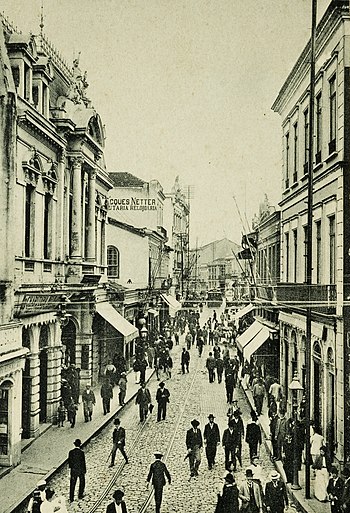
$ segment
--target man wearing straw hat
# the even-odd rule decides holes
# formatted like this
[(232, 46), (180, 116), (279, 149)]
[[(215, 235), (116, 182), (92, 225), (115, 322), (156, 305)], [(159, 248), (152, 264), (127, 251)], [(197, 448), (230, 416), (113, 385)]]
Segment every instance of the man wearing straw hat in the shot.
[(285, 483), (280, 479), (280, 474), (276, 471), (272, 471), (270, 474), (270, 481), (266, 483), (265, 490), (265, 501), (267, 512), (272, 513), (284, 513), (284, 509), (288, 507), (288, 497)]

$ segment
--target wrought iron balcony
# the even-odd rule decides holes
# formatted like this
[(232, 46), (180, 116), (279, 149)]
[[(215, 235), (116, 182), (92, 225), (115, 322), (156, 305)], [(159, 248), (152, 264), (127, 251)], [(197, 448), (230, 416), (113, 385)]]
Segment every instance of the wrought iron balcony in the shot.
[(276, 289), (278, 302), (283, 304), (295, 307), (304, 308), (311, 307), (313, 311), (331, 315), (336, 313), (336, 285), (334, 284), (329, 285), (313, 284), (309, 286), (304, 283), (279, 283)]

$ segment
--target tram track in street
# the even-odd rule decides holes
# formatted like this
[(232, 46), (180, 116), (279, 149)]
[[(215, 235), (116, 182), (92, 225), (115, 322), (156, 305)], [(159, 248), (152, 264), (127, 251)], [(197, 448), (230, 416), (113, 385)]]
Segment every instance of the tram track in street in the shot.
[[(125, 462), (121, 462), (116, 469), (113, 475), (105, 486), (102, 492), (92, 506), (85, 510), (88, 513), (104, 513), (107, 502), (110, 502), (113, 490), (118, 486), (118, 482), (121, 477), (126, 466), (128, 466)], [(169, 455), (173, 447), (175, 438), (184, 414), (190, 394), (196, 381), (197, 373), (200, 369), (201, 360), (198, 358), (196, 366), (191, 373), (191, 379), (189, 384), (187, 380), (186, 392), (183, 397), (182, 405), (177, 414), (175, 427), (173, 428), (171, 438), (164, 453), (164, 461), (166, 462)], [(146, 433), (149, 426), (151, 416), (148, 416), (147, 420), (141, 425), (128, 449), (129, 458), (133, 456), (138, 445), (142, 442), (142, 438)], [(142, 499), (141, 506), (137, 505), (137, 511), (144, 513), (150, 508), (154, 494), (153, 486), (150, 490), (147, 490), (147, 496)]]

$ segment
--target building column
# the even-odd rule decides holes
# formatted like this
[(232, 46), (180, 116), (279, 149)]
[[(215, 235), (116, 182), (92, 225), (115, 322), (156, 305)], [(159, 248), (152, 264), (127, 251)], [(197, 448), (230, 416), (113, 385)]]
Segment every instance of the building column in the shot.
[(95, 236), (95, 226), (96, 222), (95, 215), (95, 207), (96, 185), (96, 173), (94, 169), (92, 169), (89, 174), (88, 183), (88, 225), (87, 238), (86, 242), (87, 248), (86, 253), (87, 257), (86, 260), (92, 262), (96, 260), (95, 247), (96, 247)]
[(51, 342), (54, 344), (48, 348), (48, 365), (47, 388), (47, 421), (52, 422), (54, 421), (61, 396), (61, 378), (62, 346), (60, 342), (61, 338), (61, 331), (59, 322), (50, 325)]
[(78, 260), (81, 260), (82, 256), (82, 167), (83, 159), (79, 157), (74, 158), (72, 163), (73, 181), (73, 203), (71, 239), (71, 258)]

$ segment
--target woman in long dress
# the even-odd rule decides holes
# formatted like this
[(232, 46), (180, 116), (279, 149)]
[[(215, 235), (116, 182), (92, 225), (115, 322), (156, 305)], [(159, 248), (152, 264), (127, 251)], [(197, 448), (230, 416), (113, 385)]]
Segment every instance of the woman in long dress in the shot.
[(329, 481), (331, 466), (330, 460), (328, 456), (326, 446), (321, 446), (319, 455), (315, 459), (313, 466), (316, 474), (314, 484), (314, 492), (316, 499), (322, 502), (327, 502), (328, 498), (327, 488)]

